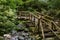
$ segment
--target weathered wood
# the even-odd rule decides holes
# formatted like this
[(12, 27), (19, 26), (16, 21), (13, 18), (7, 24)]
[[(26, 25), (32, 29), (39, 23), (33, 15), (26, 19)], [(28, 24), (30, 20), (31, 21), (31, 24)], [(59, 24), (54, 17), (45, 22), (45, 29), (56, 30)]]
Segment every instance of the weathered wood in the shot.
[(33, 20), (34, 20), (34, 27), (35, 25), (35, 16)]
[(60, 39), (60, 37), (51, 29), (51, 25), (47, 23), (44, 21), (44, 23), (45, 23), (50, 27), (48, 27), (54, 34), (54, 35)]
[(52, 20), (47, 19), (43, 17), (43, 19), (53, 23), (54, 24), (56, 28), (60, 30), (60, 26), (59, 28)]
[(59, 35), (57, 35), (49, 26), (49, 28), (54, 34), (54, 35), (60, 39)]
[(53, 17), (51, 17), (42, 13), (36, 11), (35, 13), (38, 13), (38, 15), (43, 15), (41, 16), (47, 17), (53, 19)]
[(31, 13), (29, 16), (29, 20), (31, 20)]
[(43, 19), (53, 23), (58, 30), (60, 30), (60, 27), (57, 26), (54, 22), (54, 21), (47, 19), (43, 17), (41, 18)]
[[(54, 18), (47, 15), (44, 15), (45, 14), (39, 13), (39, 12), (36, 12), (36, 14), (33, 14), (32, 12), (29, 12), (29, 11), (22, 11), (22, 12), (20, 12), (19, 16), (20, 16), (20, 18), (22, 18), (22, 15), (26, 19), (28, 18), (31, 22), (34, 22), (34, 26), (36, 26), (37, 25), (38, 28), (37, 30), (38, 30), (39, 33), (41, 28), (42, 35), (44, 40), (45, 40), (45, 36), (44, 36), (45, 31), (43, 27), (44, 24), (43, 23), (45, 23), (46, 25), (48, 25), (48, 28), (50, 31), (52, 31), (53, 34), (57, 37), (59, 38), (57, 34), (54, 31), (56, 27), (56, 30), (60, 30), (60, 27), (58, 27), (53, 20), (49, 20)], [(27, 15), (26, 13), (28, 13)], [(38, 20), (36, 21), (36, 19)], [(49, 18), (51, 18), (49, 19)], [(51, 23), (49, 24), (49, 23)], [(23, 14), (24, 13), (24, 14)], [(38, 22), (37, 22), (38, 21)], [(39, 35), (40, 35), (40, 34)]]
[[(45, 38), (54, 37), (56, 36), (52, 33), (45, 33), (44, 36), (45, 34)], [(42, 35), (41, 36), (42, 38)]]
[(40, 29), (40, 19), (38, 19), (38, 33)]
[(43, 39), (44, 40), (45, 40), (45, 37), (43, 28), (41, 20), (40, 21), (40, 25), (42, 33)]
[(60, 30), (60, 26), (59, 28), (52, 20), (52, 22), (56, 27), (59, 31)]

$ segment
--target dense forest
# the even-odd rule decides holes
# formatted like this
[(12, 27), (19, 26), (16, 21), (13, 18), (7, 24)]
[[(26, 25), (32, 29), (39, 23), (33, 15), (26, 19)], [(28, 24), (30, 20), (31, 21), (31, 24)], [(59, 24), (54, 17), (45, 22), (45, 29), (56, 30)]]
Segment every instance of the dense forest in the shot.
[(4, 34), (11, 33), (13, 29), (16, 30), (20, 29), (16, 26), (19, 24), (24, 24), (24, 22), (20, 20), (17, 19), (18, 15), (16, 15), (20, 12), (18, 11), (23, 11), (36, 12), (36, 11), (41, 13), (42, 14), (47, 15), (54, 18), (53, 19), (54, 22), (58, 22), (58, 24), (56, 25), (60, 26), (59, 24), (60, 22), (60, 0), (0, 0), (0, 36), (3, 36)]

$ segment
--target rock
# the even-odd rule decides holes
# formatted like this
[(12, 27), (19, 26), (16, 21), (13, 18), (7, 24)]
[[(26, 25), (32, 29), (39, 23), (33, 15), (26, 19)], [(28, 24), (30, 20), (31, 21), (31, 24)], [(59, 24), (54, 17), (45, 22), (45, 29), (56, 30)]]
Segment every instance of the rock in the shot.
[(4, 34), (4, 37), (11, 38), (11, 35), (9, 34)]
[(22, 33), (22, 35), (27, 36), (29, 36), (29, 33), (24, 33), (26, 32)]
[(14, 34), (18, 32), (14, 30), (13, 31), (12, 29), (12, 34)]
[(23, 36), (19, 36), (19, 40), (24, 40), (24, 37)]
[(25, 26), (22, 24), (18, 24), (17, 27), (19, 28), (23, 28)]
[(12, 40), (18, 40), (18, 36), (13, 36), (9, 39)]
[(4, 34), (3, 37), (4, 35), (4, 40), (10, 40), (11, 36), (10, 34)]

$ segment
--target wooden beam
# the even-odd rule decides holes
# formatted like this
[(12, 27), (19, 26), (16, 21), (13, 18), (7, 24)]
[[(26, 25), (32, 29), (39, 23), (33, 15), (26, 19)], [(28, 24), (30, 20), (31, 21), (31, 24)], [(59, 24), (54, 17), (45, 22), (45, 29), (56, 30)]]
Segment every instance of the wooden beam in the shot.
[(41, 31), (42, 31), (43, 40), (45, 40), (44, 30), (42, 24), (41, 19), (40, 22)]
[(34, 14), (30, 12), (31, 15), (35, 16), (35, 18), (40, 19), (40, 17), (39, 17)]
[(53, 17), (46, 15), (36, 11), (35, 13), (38, 13), (38, 15), (43, 15), (41, 16), (47, 17), (53, 19)]
[(46, 25), (50, 26), (48, 27), (54, 34), (54, 35), (60, 39), (60, 38), (51, 28), (50, 29), (51, 25), (43, 20), (42, 20), (45, 24), (46, 22)]
[(51, 23), (49, 23), (49, 27), (48, 27), (53, 33), (54, 35), (55, 33), (56, 37), (58, 37), (60, 39), (59, 35), (56, 34), (51, 28), (52, 24), (51, 26)]
[(60, 26), (59, 28), (52, 20), (52, 22), (56, 27), (59, 31), (60, 30)]
[(43, 19), (53, 23), (56, 27), (56, 28), (60, 30), (60, 27), (56, 25), (56, 23), (54, 21), (47, 19), (43, 17), (41, 18)]

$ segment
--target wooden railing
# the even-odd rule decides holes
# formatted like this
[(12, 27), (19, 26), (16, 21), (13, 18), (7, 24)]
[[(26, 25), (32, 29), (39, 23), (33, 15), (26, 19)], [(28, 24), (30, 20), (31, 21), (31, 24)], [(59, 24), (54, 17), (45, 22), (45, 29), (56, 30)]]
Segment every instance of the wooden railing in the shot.
[[(56, 25), (56, 24), (52, 19), (54, 18), (47, 15), (42, 14), (38, 12), (35, 12), (35, 15), (33, 12), (25, 11), (20, 11), (18, 17), (18, 19), (21, 19), (22, 18), (30, 20), (32, 22), (34, 22), (35, 27), (39, 28), (38, 29), (38, 33), (39, 32), (41, 28), (43, 39), (44, 40), (45, 40), (44, 29), (44, 27), (42, 27), (48, 25), (48, 27), (47, 28), (52, 31), (52, 34), (53, 32), (55, 36), (56, 34), (56, 38), (57, 36), (60, 40), (60, 37), (53, 31), (56, 30), (60, 30), (60, 27)], [(43, 25), (44, 22), (46, 25)]]

